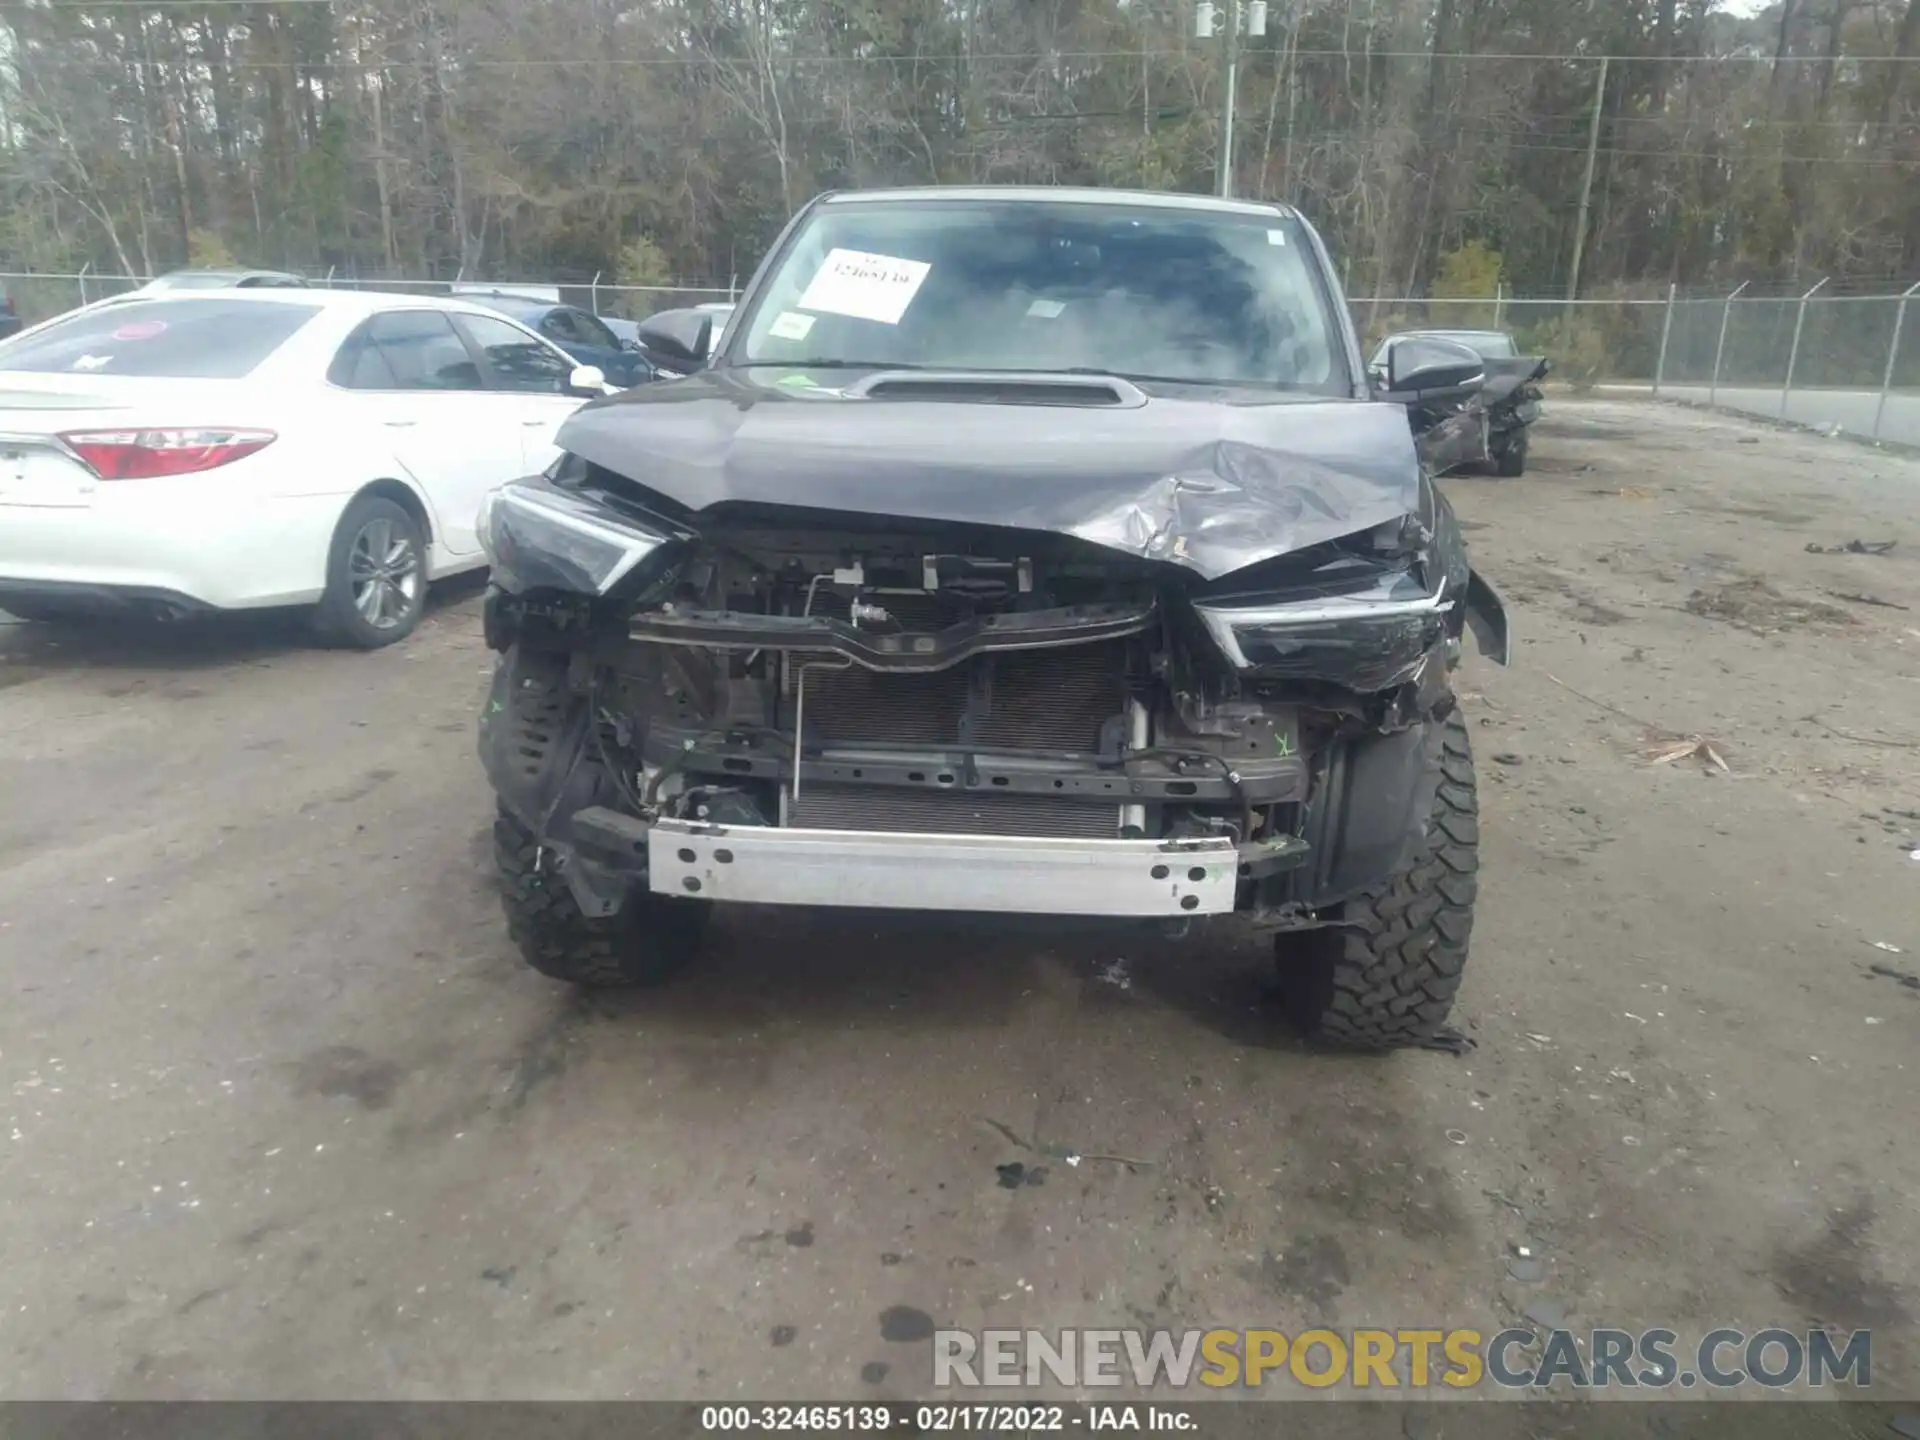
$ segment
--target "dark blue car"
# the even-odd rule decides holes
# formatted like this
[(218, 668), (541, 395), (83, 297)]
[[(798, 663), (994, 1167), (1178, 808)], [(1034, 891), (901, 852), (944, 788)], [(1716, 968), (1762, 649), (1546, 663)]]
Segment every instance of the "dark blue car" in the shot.
[(623, 344), (601, 319), (579, 308), (506, 293), (477, 293), (462, 290), (458, 298), (499, 311), (548, 338), (579, 363), (600, 368), (610, 385), (626, 387), (658, 379), (655, 368), (644, 354)]

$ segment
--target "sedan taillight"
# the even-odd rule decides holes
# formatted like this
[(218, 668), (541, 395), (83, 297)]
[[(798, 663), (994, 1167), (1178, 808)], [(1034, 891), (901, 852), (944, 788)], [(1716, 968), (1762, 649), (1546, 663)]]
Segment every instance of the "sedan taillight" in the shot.
[(162, 477), (198, 473), (228, 464), (260, 451), (278, 437), (272, 430), (229, 428), (163, 428), (67, 432), (58, 437), (102, 480)]

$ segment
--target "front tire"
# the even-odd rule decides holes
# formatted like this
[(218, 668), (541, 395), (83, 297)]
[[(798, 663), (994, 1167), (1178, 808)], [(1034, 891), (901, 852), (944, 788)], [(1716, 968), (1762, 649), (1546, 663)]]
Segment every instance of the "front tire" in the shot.
[(1451, 1010), (1467, 961), (1477, 893), (1478, 841), (1476, 781), (1464, 719), (1457, 708), (1444, 720), (1427, 845), (1415, 861), (1393, 877), (1341, 905), (1334, 927), (1275, 938), (1280, 994), (1291, 1014), (1311, 1034), (1350, 1048), (1377, 1051), (1420, 1046), (1434, 1037)]
[(495, 849), (509, 931), (529, 965), (550, 978), (590, 988), (658, 986), (684, 969), (695, 956), (711, 911), (710, 904), (661, 896), (636, 888), (613, 917), (589, 918), (580, 909), (566, 881), (543, 859), (538, 841), (517, 818), (501, 810), (494, 826)]
[(413, 515), (395, 502), (376, 495), (362, 495), (348, 506), (335, 532), (328, 558), (326, 588), (313, 616), (316, 629), (323, 639), (354, 648), (375, 649), (397, 642), (413, 632), (423, 615), (427, 588), (426, 545), (423, 527)]
[(1528, 432), (1523, 427), (1509, 440), (1495, 451), (1494, 458), (1495, 475), (1505, 478), (1516, 478), (1522, 476), (1526, 469), (1528, 446)]

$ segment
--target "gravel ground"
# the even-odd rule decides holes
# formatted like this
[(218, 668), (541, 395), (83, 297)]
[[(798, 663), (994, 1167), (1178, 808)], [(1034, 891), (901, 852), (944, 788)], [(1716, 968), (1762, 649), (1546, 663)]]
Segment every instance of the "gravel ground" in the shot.
[[(274, 620), (148, 631), (0, 629), (0, 953), (12, 996), (0, 1014), (0, 1397), (906, 1397), (926, 1391), (924, 1318), (959, 1325), (1499, 1325), (1545, 1303), (1577, 1326), (1873, 1326), (1877, 1394), (1920, 1393), (1912, 1315), (1920, 1300), (1920, 1150), (1911, 1143), (1920, 967), (1920, 584), (1920, 465), (1858, 447), (1653, 405), (1557, 403), (1523, 481), (1449, 480), (1481, 565), (1510, 595), (1522, 644), (1511, 672), (1470, 659), (1463, 678), (1481, 767), (1486, 865), (1474, 959), (1456, 1016), (1478, 1049), (1369, 1059), (1312, 1052), (1287, 1029), (1265, 993), (1263, 946), (1227, 932), (1176, 941), (1096, 926), (1009, 927), (755, 911), (725, 922), (702, 969), (652, 997), (579, 999), (528, 972), (509, 949), (490, 882), (489, 801), (473, 752), (473, 720), (489, 666), (472, 589), (448, 598), (409, 645), (371, 656), (310, 651)], [(1005, 1135), (1146, 1161), (1063, 1166)], [(1808, 553), (1853, 538), (1900, 540), (1889, 555)], [(1544, 1261), (1537, 1280), (1511, 1276), (1508, 1247), (1524, 1240)], [(1045, 1165), (1044, 1183), (1002, 1188), (997, 1164)], [(1696, 736), (1723, 760), (1653, 762)]]

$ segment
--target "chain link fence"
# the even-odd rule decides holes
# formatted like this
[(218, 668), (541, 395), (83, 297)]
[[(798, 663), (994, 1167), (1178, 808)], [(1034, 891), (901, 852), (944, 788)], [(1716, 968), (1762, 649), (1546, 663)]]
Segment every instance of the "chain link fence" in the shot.
[[(1920, 448), (1920, 287), (1872, 290), (1824, 282), (1792, 293), (1771, 293), (1746, 285), (1715, 296), (1679, 293), (1579, 299), (1355, 297), (1351, 305), (1368, 353), (1389, 333), (1411, 329), (1489, 329), (1511, 331), (1522, 350), (1551, 358), (1555, 378), (1581, 389), (1625, 387), (1666, 398)], [(594, 282), (467, 282), (466, 287), (539, 294), (601, 314), (634, 321), (664, 309), (737, 298), (735, 285), (634, 286)], [(142, 278), (115, 275), (0, 273), (0, 284), (27, 323), (145, 284)], [(451, 294), (459, 281), (337, 279), (330, 274), (320, 285), (426, 295)]]
[(1846, 294), (1823, 283), (1794, 295), (1755, 294), (1746, 287), (1715, 299), (1675, 298), (1664, 367), (1657, 394), (1860, 437), (1920, 447), (1920, 313), (1920, 284), (1900, 294)]

